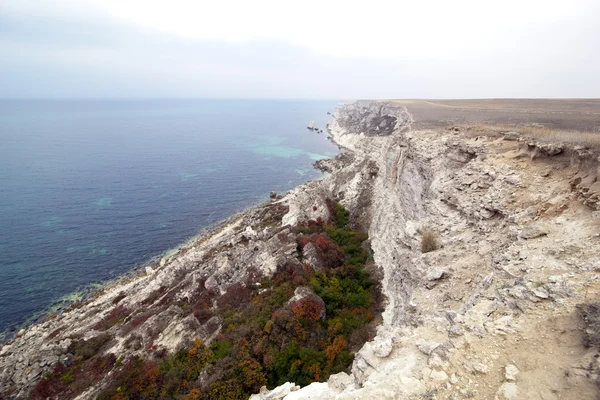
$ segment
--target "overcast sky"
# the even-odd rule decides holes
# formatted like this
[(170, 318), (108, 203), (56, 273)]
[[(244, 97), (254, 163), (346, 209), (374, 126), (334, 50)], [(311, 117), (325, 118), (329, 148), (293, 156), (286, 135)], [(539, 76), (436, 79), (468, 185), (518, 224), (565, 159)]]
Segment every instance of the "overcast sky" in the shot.
[(290, 1), (280, 0), (173, 0), (157, 2), (149, 0), (79, 0), (75, 1), (25, 0), (0, 0), (0, 98), (120, 98), (173, 97), (326, 98), (333, 99), (388, 98), (557, 97), (600, 97), (600, 0), (505, 0), (492, 2), (479, 0), (388, 0), (339, 1), (315, 0)]

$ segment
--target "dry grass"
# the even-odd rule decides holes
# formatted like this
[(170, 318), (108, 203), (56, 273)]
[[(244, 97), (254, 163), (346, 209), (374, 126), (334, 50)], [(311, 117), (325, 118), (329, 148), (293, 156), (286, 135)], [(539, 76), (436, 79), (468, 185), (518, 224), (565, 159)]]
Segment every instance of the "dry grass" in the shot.
[(600, 132), (584, 131), (563, 130), (541, 127), (536, 127), (526, 126), (517, 129), (517, 131), (524, 136), (531, 137), (539, 140), (555, 142), (563, 142), (588, 146), (593, 147), (600, 147)]
[(600, 148), (600, 131), (565, 130), (541, 126), (536, 126), (526, 125), (516, 126), (505, 124), (489, 124), (480, 123), (471, 125), (460, 125), (460, 126), (473, 132), (485, 135), (490, 133), (495, 135), (510, 132), (516, 132), (524, 138), (529, 138), (545, 142), (557, 142), (568, 143), (576, 145), (581, 145), (593, 148)]
[(427, 253), (439, 249), (439, 242), (436, 234), (433, 230), (429, 229), (425, 229), (422, 233), (421, 238), (421, 253)]

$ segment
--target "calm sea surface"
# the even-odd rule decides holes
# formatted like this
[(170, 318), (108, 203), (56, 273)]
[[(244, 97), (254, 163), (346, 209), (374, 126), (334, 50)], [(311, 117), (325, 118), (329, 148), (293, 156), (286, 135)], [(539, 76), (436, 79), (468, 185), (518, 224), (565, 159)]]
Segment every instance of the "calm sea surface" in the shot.
[(0, 101), (0, 332), (12, 330), (52, 306), (94, 284), (116, 277), (178, 245), (204, 228), (242, 209), (267, 199), (271, 190), (282, 192), (321, 174), (310, 165), (316, 160), (336, 154), (338, 149), (326, 139), (326, 135), (307, 131), (306, 124), (313, 119), (323, 129), (336, 101), (201, 100), (166, 100), (116, 101)]

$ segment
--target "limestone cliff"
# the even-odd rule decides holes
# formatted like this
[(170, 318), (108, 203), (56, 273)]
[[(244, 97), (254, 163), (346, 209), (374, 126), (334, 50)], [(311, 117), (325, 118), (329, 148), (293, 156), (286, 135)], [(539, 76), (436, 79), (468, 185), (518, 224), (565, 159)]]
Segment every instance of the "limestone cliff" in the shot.
[[(140, 314), (128, 313), (123, 318), (141, 318), (138, 328), (128, 333), (120, 330), (107, 351), (115, 354), (143, 352), (149, 343), (175, 351), (199, 336), (209, 343), (222, 325), (217, 316), (202, 324), (175, 306), (165, 307), (169, 299), (193, 299), (198, 286), (223, 293), (234, 283), (252, 281), (252, 273), (271, 274), (281, 260), (295, 255), (297, 245), (289, 227), (307, 219), (328, 218), (326, 199), (337, 198), (350, 212), (352, 222), (368, 231), (386, 302), (376, 337), (357, 352), (350, 372), (331, 376), (328, 381), (299, 388), (292, 383), (256, 395), (256, 399), (388, 399), (453, 398), (502, 399), (580, 399), (597, 397), (597, 350), (582, 346), (582, 322), (576, 314), (576, 304), (596, 302), (600, 288), (600, 215), (594, 211), (598, 206), (598, 154), (585, 147), (562, 144), (552, 146), (502, 131), (479, 131), (463, 127), (413, 130), (413, 117), (405, 105), (381, 102), (359, 102), (338, 108), (328, 129), (334, 141), (344, 148), (344, 152), (332, 160), (320, 161), (319, 167), (331, 173), (323, 179), (300, 186), (282, 198), (237, 216), (184, 252), (149, 269), (146, 274), (107, 289), (92, 301), (32, 327), (0, 350), (0, 393), (12, 388), (11, 397), (26, 399), (36, 381), (67, 353), (72, 337), (92, 338), (115, 309), (156, 309), (145, 321)], [(433, 231), (440, 248), (423, 254), (420, 247), (424, 231)], [(93, 398), (97, 388), (91, 387), (79, 398)]]
[[(539, 142), (531, 138), (517, 137), (510, 131), (481, 131), (463, 127), (412, 131), (412, 118), (406, 107), (380, 102), (359, 102), (339, 109), (329, 127), (334, 140), (346, 149), (345, 153), (320, 165), (332, 173), (322, 184), (339, 199), (368, 230), (387, 301), (377, 336), (357, 353), (350, 374), (337, 374), (324, 383), (315, 383), (300, 389), (290, 385), (261, 393), (255, 398), (375, 399), (466, 398), (489, 399), (574, 399), (597, 398), (597, 350), (582, 346), (582, 324), (575, 309), (577, 304), (597, 301), (600, 287), (600, 217), (597, 210), (598, 153), (584, 146)], [(440, 249), (423, 254), (419, 247), (424, 230), (433, 230), (439, 236)]]

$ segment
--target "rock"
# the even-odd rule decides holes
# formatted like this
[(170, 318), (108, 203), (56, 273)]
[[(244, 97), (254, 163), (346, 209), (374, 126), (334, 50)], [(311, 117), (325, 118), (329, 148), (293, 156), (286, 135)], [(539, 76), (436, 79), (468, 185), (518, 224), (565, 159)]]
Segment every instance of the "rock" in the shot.
[(548, 231), (537, 224), (533, 224), (526, 227), (520, 232), (518, 236), (523, 239), (527, 240), (536, 238), (547, 235)]
[(162, 267), (166, 264), (166, 258), (163, 257), (163, 259), (162, 257), (159, 263), (159, 266)]
[(40, 375), (41, 375), (42, 371), (42, 369), (39, 364), (35, 363), (34, 366), (32, 366), (30, 371), (28, 375), (28, 379), (30, 380), (34, 379)]
[(429, 281), (435, 281), (441, 279), (446, 276), (447, 276), (447, 272), (441, 269), (437, 268), (433, 268), (427, 272), (426, 279)]
[(323, 266), (319, 256), (317, 250), (311, 242), (308, 242), (304, 247), (302, 253), (304, 262), (308, 264), (315, 272), (320, 272), (323, 270)]
[(474, 373), (487, 374), (489, 371), (489, 367), (486, 365), (480, 362), (465, 362), (464, 366), (470, 373)]
[(382, 339), (384, 340), (380, 340), (373, 343), (373, 353), (378, 357), (383, 358), (387, 357), (391, 353), (393, 349), (393, 345), (391, 339)]
[(451, 337), (456, 337), (464, 335), (465, 331), (464, 327), (460, 325), (452, 325), (448, 330), (448, 335)]
[(512, 131), (510, 132), (508, 132), (504, 133), (504, 140), (509, 141), (516, 141), (518, 140), (520, 136), (519, 133)]
[(341, 392), (345, 390), (349, 386), (353, 384), (353, 380), (351, 376), (344, 372), (339, 372), (341, 373), (335, 374), (330, 376), (327, 382), (330, 388), (337, 392)]
[(455, 373), (452, 373), (449, 379), (451, 383), (455, 385), (458, 384), (459, 381)]
[(554, 284), (563, 282), (564, 279), (563, 278), (561, 275), (551, 275), (553, 276), (548, 276), (548, 282), (550, 283), (554, 283)]
[(443, 371), (433, 370), (430, 376), (432, 380), (439, 382), (444, 382), (448, 380), (448, 375)]
[(417, 237), (419, 230), (419, 228), (413, 221), (409, 220), (405, 222), (405, 227), (404, 231), (407, 236), (413, 239)]
[(509, 364), (505, 366), (505, 377), (506, 381), (516, 381), (516, 379), (517, 375), (521, 372), (519, 370), (516, 366), (512, 364)]
[(519, 398), (519, 393), (518, 388), (515, 383), (510, 383), (506, 382), (499, 389), (494, 399), (503, 400), (515, 400)]
[(516, 186), (520, 186), (521, 184), (521, 180), (518, 176), (512, 175), (513, 176), (508, 176), (504, 177), (504, 181), (512, 185)]
[(564, 145), (559, 143), (537, 143), (537, 148), (543, 153), (549, 156), (553, 156), (562, 153), (564, 149)]
[(145, 271), (146, 275), (149, 275), (147, 276), (154, 274), (154, 269), (149, 266), (147, 266), (146, 268), (145, 266)]
[(541, 287), (533, 289), (533, 292), (536, 297), (543, 299), (547, 299), (549, 296), (549, 294), (546, 289), (545, 289)]
[(20, 337), (24, 335), (26, 331), (25, 329), (20, 329), (16, 335), (18, 337)]
[(272, 199), (276, 199), (277, 197), (277, 192), (273, 191), (271, 191), (269, 195), (270, 198)]
[(247, 226), (245, 230), (244, 231), (244, 235), (248, 237), (249, 238), (254, 238), (257, 236), (257, 232), (250, 226)]
[(420, 339), (415, 343), (417, 348), (423, 353), (427, 355), (431, 355), (434, 350), (441, 346), (441, 343), (431, 341), (427, 341), (423, 339)]
[(270, 391), (264, 385), (260, 390), (259, 394), (257, 394), (250, 396), (249, 400), (277, 400), (282, 399), (291, 393), (298, 390), (300, 386), (296, 386), (295, 383), (287, 382), (281, 385)]
[(0, 352), (0, 356), (6, 356), (11, 354), (12, 353), (11, 346), (7, 344), (6, 344), (1, 348)]
[(492, 272), (483, 279), (480, 286), (483, 290), (487, 289), (492, 282), (494, 277), (494, 272)]

